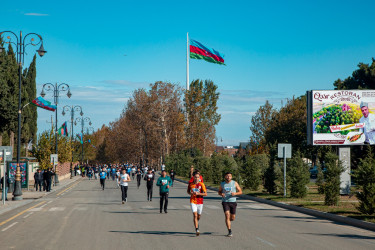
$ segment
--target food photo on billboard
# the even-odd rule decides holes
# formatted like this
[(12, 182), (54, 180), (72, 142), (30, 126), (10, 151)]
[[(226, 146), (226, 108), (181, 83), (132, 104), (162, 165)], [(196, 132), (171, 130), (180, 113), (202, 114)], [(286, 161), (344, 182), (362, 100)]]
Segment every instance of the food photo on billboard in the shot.
[(311, 131), (313, 145), (354, 145), (375, 144), (375, 90), (323, 90), (321, 91), (313, 90), (310, 95), (312, 99), (310, 103), (312, 107), (308, 107), (309, 115), (312, 117), (308, 120), (312, 122)]

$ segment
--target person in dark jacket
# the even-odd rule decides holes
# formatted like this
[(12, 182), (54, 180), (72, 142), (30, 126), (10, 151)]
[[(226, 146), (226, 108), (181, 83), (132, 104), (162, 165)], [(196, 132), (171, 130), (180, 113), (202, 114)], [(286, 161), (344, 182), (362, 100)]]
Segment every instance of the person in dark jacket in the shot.
[[(1, 178), (1, 185), (3, 190), (5, 188), (4, 192), (5, 194), (5, 200), (8, 201), (7, 196), (8, 191), (10, 184), (10, 180), (7, 173), (5, 175), (5, 179), (4, 176)], [(5, 180), (5, 186), (4, 183), (4, 178)]]
[(172, 188), (173, 186), (174, 181), (175, 177), (175, 174), (173, 168), (170, 172), (170, 177), (172, 180)]
[(52, 177), (54, 174), (51, 170), (50, 167), (48, 170), (43, 173), (43, 178), (46, 184), (46, 192), (50, 192), (51, 189)]
[(151, 171), (151, 169), (148, 169), (147, 173), (145, 174), (144, 179), (146, 181), (147, 191), (147, 199), (148, 201), (152, 201), (153, 185), (155, 177), (155, 176)]
[(34, 175), (34, 179), (35, 183), (36, 191), (38, 191), (38, 187), (39, 185), (39, 189), (40, 193), (42, 191), (43, 175), (43, 174), (39, 168), (36, 173)]

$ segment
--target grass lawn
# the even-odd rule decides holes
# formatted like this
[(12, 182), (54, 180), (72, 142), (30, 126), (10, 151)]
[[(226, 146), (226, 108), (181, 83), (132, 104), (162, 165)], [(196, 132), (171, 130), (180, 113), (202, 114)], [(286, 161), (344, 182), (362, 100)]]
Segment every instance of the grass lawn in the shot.
[[(359, 212), (356, 207), (360, 204), (355, 196), (356, 195), (351, 196), (347, 195), (341, 195), (339, 199), (340, 200), (338, 206), (328, 206), (324, 205), (324, 194), (318, 194), (317, 187), (315, 183), (309, 183), (307, 188), (309, 188), (307, 196), (304, 198), (292, 198), (287, 194), (286, 198), (283, 197), (283, 194), (270, 195), (264, 190), (262, 185), (258, 191), (254, 191), (247, 189), (243, 189), (243, 194), (245, 194), (261, 198), (289, 204), (316, 210), (330, 213), (362, 220), (369, 222), (375, 223), (375, 216), (366, 215)], [(208, 182), (204, 182), (208, 186), (215, 187), (219, 188), (219, 185)], [(189, 178), (177, 176), (179, 177), (177, 178), (187, 181), (189, 180)]]
[(336, 206), (330, 206), (324, 205), (324, 194), (318, 194), (317, 187), (315, 183), (309, 183), (308, 188), (309, 188), (307, 196), (304, 198), (291, 198), (288, 193), (286, 198), (283, 197), (283, 194), (270, 195), (262, 188), (256, 191), (252, 191), (247, 189), (243, 190), (243, 193), (261, 198), (289, 204), (316, 210), (353, 218), (375, 223), (375, 215), (366, 215), (359, 212), (356, 207), (360, 204), (359, 203), (355, 195), (351, 196), (347, 195), (341, 195), (339, 199), (339, 204)]

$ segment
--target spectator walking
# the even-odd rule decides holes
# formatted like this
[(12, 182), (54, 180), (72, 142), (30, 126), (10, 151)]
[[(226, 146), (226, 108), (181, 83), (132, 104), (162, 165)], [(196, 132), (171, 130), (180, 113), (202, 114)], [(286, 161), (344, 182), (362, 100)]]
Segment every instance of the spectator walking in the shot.
[(36, 190), (37, 192), (38, 190), (38, 186), (39, 188), (40, 193), (42, 191), (43, 179), (43, 172), (42, 174), (41, 169), (38, 169), (36, 173), (34, 175), (34, 179)]

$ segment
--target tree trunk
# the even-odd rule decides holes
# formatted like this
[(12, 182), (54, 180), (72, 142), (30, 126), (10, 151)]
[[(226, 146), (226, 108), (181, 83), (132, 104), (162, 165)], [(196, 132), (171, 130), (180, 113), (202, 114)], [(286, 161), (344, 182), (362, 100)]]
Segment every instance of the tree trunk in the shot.
[(2, 134), (0, 134), (0, 146), (2, 146), (2, 141), (3, 137), (2, 139)]
[(14, 156), (15, 154), (14, 146), (14, 142), (15, 138), (14, 137), (15, 135), (13, 131), (10, 131), (9, 138), (9, 143), (13, 153)]

